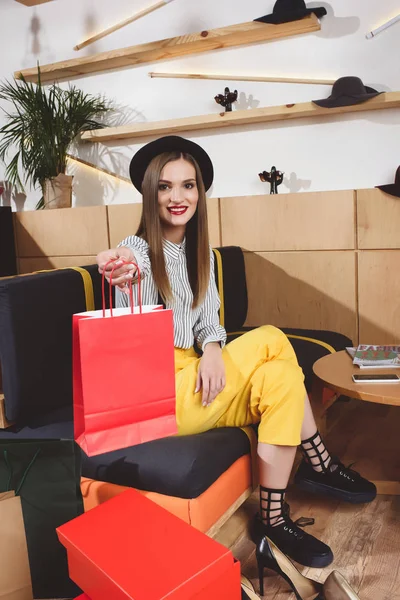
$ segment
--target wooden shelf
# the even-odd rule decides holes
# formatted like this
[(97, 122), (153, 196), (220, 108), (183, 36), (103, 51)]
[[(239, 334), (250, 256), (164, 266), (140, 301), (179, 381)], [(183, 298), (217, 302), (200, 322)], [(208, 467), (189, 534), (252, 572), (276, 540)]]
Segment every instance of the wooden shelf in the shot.
[(102, 142), (165, 134), (172, 134), (189, 131), (272, 122), (313, 117), (327, 117), (337, 114), (354, 113), (372, 110), (377, 110), (400, 107), (400, 92), (389, 92), (380, 95), (366, 102), (357, 105), (333, 108), (322, 108), (310, 102), (229, 112), (190, 117), (154, 122), (146, 122), (88, 131), (82, 134), (82, 139), (92, 142)]
[[(89, 56), (40, 66), (42, 82), (72, 78), (92, 73), (163, 60), (195, 53), (199, 53), (213, 50), (262, 42), (313, 32), (320, 30), (320, 24), (318, 18), (313, 13), (301, 20), (277, 25), (255, 22), (250, 22), (186, 35), (110, 51)], [(15, 77), (22, 74), (27, 81), (37, 81), (37, 67), (15, 72)]]
[(15, 0), (18, 2), (26, 6), (30, 7), (45, 3), (53, 0)]

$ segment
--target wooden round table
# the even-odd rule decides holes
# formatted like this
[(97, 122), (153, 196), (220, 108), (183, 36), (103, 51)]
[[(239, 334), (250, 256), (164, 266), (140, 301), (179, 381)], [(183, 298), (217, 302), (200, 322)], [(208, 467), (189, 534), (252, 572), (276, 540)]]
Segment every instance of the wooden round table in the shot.
[[(394, 406), (400, 406), (400, 383), (354, 383), (351, 376), (356, 373), (366, 373), (370, 374), (379, 373), (397, 373), (400, 377), (400, 369), (361, 369), (353, 364), (351, 358), (345, 350), (336, 353), (327, 355), (316, 361), (313, 367), (314, 374), (313, 401), (313, 407), (319, 408), (320, 414), (326, 412), (332, 402), (323, 404), (323, 387), (328, 388), (340, 394), (363, 401)], [(400, 495), (400, 481), (374, 481), (380, 494)]]
[(400, 383), (354, 383), (352, 379), (353, 374), (397, 373), (400, 377), (400, 369), (361, 369), (353, 364), (351, 358), (347, 352), (344, 350), (339, 352), (325, 356), (320, 359), (314, 364), (313, 369), (315, 376), (327, 387), (339, 393), (352, 398), (356, 398), (365, 401), (382, 404), (400, 406)]

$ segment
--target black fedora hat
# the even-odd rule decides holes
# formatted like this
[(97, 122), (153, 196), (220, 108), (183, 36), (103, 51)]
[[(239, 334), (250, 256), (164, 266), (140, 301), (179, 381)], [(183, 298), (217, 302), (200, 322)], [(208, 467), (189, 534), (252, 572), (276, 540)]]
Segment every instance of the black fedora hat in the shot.
[(312, 101), (319, 106), (329, 108), (353, 105), (365, 102), (374, 97), (382, 93), (370, 87), (364, 85), (360, 78), (352, 76), (346, 76), (338, 79), (333, 85), (331, 95), (325, 99), (316, 100)]
[(257, 21), (266, 23), (277, 24), (299, 20), (312, 13), (314, 13), (319, 19), (328, 13), (324, 7), (307, 8), (304, 0), (277, 0), (273, 9), (273, 13), (256, 19), (254, 20)]
[(395, 177), (395, 183), (391, 184), (376, 186), (378, 188), (386, 193), (400, 198), (400, 165), (397, 169)]
[(209, 156), (202, 147), (195, 143), (179, 136), (165, 136), (147, 144), (138, 151), (133, 157), (131, 161), (129, 171), (132, 182), (136, 189), (141, 192), (142, 183), (146, 170), (152, 159), (161, 154), (167, 152), (179, 152), (191, 155), (195, 160), (199, 166), (206, 191), (211, 187), (213, 180), (213, 165)]

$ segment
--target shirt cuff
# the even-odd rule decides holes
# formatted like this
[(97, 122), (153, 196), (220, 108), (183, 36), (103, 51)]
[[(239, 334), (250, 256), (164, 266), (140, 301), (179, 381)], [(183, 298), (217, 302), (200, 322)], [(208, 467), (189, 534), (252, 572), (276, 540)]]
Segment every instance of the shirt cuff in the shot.
[(202, 346), (202, 350), (204, 353), (204, 350), (207, 344), (213, 342), (218, 342), (220, 345), (222, 350), (226, 343), (226, 339), (221, 339), (220, 337), (214, 336), (209, 336), (203, 341)]

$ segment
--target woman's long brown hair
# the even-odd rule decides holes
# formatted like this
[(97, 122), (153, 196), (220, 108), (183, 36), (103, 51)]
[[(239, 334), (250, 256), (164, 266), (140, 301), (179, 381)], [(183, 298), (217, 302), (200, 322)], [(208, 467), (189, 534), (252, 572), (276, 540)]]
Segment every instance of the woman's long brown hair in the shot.
[(200, 168), (192, 156), (185, 153), (175, 152), (169, 152), (158, 155), (151, 161), (146, 171), (142, 185), (142, 192), (143, 200), (141, 220), (136, 235), (144, 239), (149, 244), (153, 278), (160, 294), (164, 301), (172, 301), (173, 297), (166, 269), (163, 247), (162, 229), (159, 214), (158, 196), (159, 182), (162, 171), (167, 163), (182, 158), (194, 166), (196, 173), (196, 180), (199, 198), (195, 213), (186, 226), (186, 257), (189, 280), (193, 295), (193, 307), (200, 305), (206, 294), (209, 283), (210, 273), (210, 255), (206, 198), (204, 185)]

